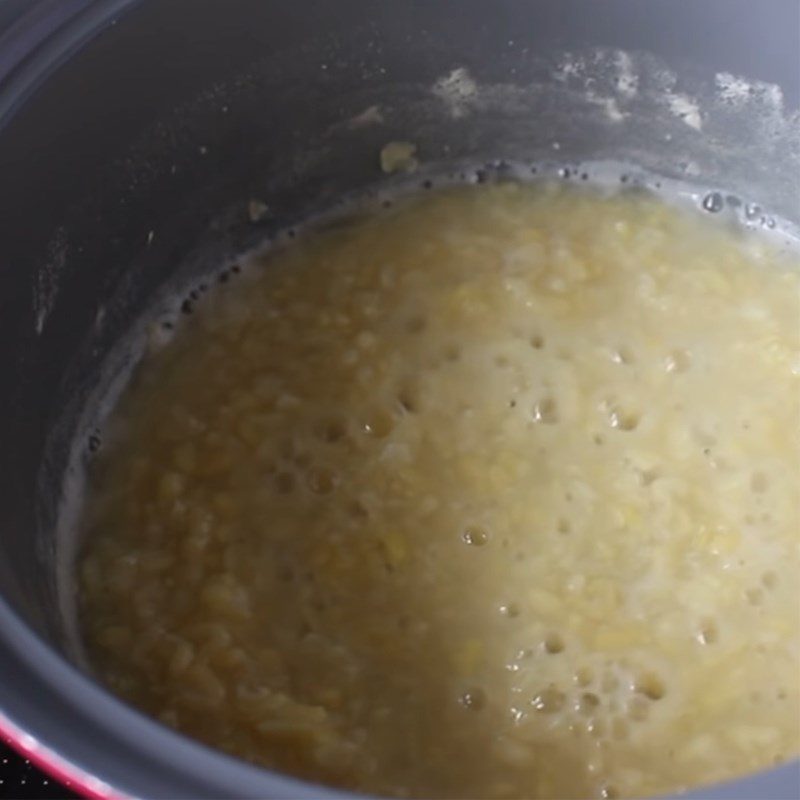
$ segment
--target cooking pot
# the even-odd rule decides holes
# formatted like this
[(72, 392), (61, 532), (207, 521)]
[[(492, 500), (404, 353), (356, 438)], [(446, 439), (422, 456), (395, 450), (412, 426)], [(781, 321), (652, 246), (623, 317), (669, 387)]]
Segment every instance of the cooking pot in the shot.
[[(164, 287), (188, 287), (209, 269), (340, 198), (392, 184), (379, 170), (378, 152), (389, 140), (409, 141), (423, 163), (475, 177), (500, 176), (510, 163), (575, 181), (585, 174), (658, 189), (673, 181), (707, 213), (730, 214), (779, 236), (800, 221), (797, 181), (800, 174), (800, 7), (795, 0), (693, 0), (539, 0), (406, 0), (296, 0), (290, 4), (261, 0), (11, 0), (0, 7), (0, 312), (0, 476), (0, 727), (29, 757), (98, 797), (342, 797), (346, 795), (245, 764), (184, 738), (143, 716), (104, 690), (82, 666), (75, 643), (65, 481), (76, 467), (69, 445), (77, 434), (81, 453), (97, 444), (82, 415), (108, 357), (132, 358), (114, 346)], [(800, 797), (798, 762), (691, 795), (709, 798)]]

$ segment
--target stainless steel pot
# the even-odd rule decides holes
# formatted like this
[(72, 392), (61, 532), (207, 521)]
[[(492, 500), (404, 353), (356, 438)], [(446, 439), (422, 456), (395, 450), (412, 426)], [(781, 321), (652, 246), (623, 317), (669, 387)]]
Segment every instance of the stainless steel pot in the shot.
[[(669, 0), (438, 0), (360, 0), (273, 2), (258, 0), (45, 0), (0, 6), (0, 257), (0, 431), (0, 493), (0, 728), (31, 756), (98, 796), (185, 797), (336, 797), (340, 794), (248, 766), (174, 734), (112, 697), (75, 665), (63, 603), (71, 585), (56, 579), (65, 551), (56, 534), (68, 451), (81, 409), (112, 346), (166, 281), (195, 274), (342, 196), (380, 183), (377, 152), (390, 139), (412, 140), (425, 163), (487, 164), (496, 171), (510, 158), (569, 176), (588, 170), (615, 169), (630, 183), (684, 182), (709, 211), (743, 215), (749, 224), (800, 223), (797, 181), (800, 176), (800, 8), (795, 0), (700, 0), (679, 4)], [(698, 794), (706, 798), (800, 797), (800, 772), (796, 763)], [(250, 199), (264, 201), (274, 213), (256, 221), (247, 213)]]

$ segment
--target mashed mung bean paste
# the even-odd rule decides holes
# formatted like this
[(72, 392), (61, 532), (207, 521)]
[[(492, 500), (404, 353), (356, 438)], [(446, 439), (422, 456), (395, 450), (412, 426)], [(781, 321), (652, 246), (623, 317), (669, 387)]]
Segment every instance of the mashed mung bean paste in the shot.
[(115, 409), (88, 484), (80, 574), (80, 617), (92, 663), (111, 688), (172, 727), (248, 760), (334, 785), (394, 796), (531, 798), (640, 796), (729, 778), (788, 759), (800, 750), (800, 268), (764, 239), (642, 194), (510, 182), (439, 190), (397, 202), (387, 210), (299, 237), (292, 245), (265, 255), (205, 298), (168, 343), (144, 359)]

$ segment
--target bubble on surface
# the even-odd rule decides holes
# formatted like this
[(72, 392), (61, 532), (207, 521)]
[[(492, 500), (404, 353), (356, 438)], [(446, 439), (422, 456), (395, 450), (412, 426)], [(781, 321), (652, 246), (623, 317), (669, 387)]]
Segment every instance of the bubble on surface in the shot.
[(545, 396), (534, 404), (532, 411), (532, 415), (534, 422), (547, 425), (556, 425), (559, 421), (559, 411), (557, 402), (553, 397)]
[(749, 604), (753, 606), (760, 606), (764, 600), (764, 591), (760, 588), (751, 588), (746, 590), (745, 595)]
[(628, 346), (622, 346), (614, 349), (611, 353), (611, 359), (614, 363), (622, 365), (631, 365), (635, 363), (636, 359), (632, 350)]
[(762, 584), (766, 589), (771, 590), (775, 589), (778, 583), (778, 576), (776, 572), (772, 570), (767, 570), (769, 571), (764, 572), (761, 579)]
[(419, 396), (417, 391), (411, 387), (404, 387), (398, 392), (397, 399), (399, 405), (403, 412), (407, 414), (417, 414), (420, 410)]
[(505, 604), (500, 605), (499, 610), (502, 615), (508, 618), (512, 619), (518, 617), (520, 614), (520, 610), (519, 605), (513, 602), (503, 603)]
[(578, 686), (583, 687), (591, 685), (594, 680), (594, 672), (589, 666), (579, 666), (574, 673), (573, 679)]
[(592, 716), (600, 705), (600, 698), (595, 693), (589, 692), (584, 692), (579, 697), (577, 705), (577, 710), (585, 716)]
[(394, 420), (392, 416), (388, 411), (382, 410), (376, 410), (367, 418), (363, 425), (364, 432), (373, 437), (378, 438), (385, 438), (394, 430)]
[(664, 365), (665, 371), (669, 373), (684, 373), (691, 367), (691, 354), (686, 350), (678, 349), (673, 351), (665, 358)]
[(700, 643), (704, 645), (709, 645), (717, 642), (719, 635), (717, 624), (714, 620), (704, 620), (701, 625), (697, 635), (697, 638)]
[(747, 203), (745, 206), (745, 216), (746, 220), (751, 222), (756, 221), (760, 219), (762, 214), (762, 208), (758, 204), (754, 203)]
[(639, 676), (634, 683), (634, 691), (646, 697), (651, 700), (660, 700), (666, 695), (666, 687), (662, 679), (656, 674), (652, 672), (646, 672)]
[(556, 632), (551, 632), (546, 637), (543, 643), (545, 651), (550, 654), (557, 654), (563, 652), (565, 648), (565, 643), (562, 636)]
[(723, 195), (719, 192), (714, 192), (707, 194), (703, 199), (702, 206), (705, 211), (712, 213), (718, 213), (725, 207), (725, 201)]
[(466, 709), (473, 711), (481, 711), (486, 705), (487, 698), (485, 691), (479, 687), (472, 687), (461, 694), (458, 702)]
[(469, 526), (462, 532), (462, 539), (465, 544), (475, 547), (482, 547), (488, 543), (489, 539), (488, 531), (482, 527), (478, 526)]
[(632, 409), (626, 408), (616, 403), (611, 403), (607, 405), (607, 415), (609, 426), (614, 429), (625, 432), (629, 432), (633, 431), (638, 427), (641, 418), (639, 413)]
[(538, 693), (531, 701), (531, 706), (537, 711), (543, 714), (555, 714), (563, 709), (566, 699), (566, 695), (561, 691), (555, 687), (551, 686)]
[(603, 739), (606, 734), (606, 725), (605, 720), (601, 717), (597, 718), (588, 718), (586, 724), (586, 732), (592, 737), (596, 739)]
[(347, 424), (342, 420), (337, 418), (323, 419), (318, 423), (315, 429), (316, 436), (322, 441), (333, 444), (339, 442), (347, 436)]

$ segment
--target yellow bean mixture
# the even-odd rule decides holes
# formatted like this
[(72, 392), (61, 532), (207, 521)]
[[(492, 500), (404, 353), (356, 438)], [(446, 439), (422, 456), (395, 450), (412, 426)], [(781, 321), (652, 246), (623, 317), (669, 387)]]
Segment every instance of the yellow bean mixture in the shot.
[(642, 194), (510, 183), (439, 190), (398, 202), (391, 209), (299, 237), (295, 244), (258, 259), (202, 300), (171, 341), (145, 359), (113, 415), (105, 448), (92, 472), (83, 526), (87, 538), (80, 568), (82, 625), (93, 664), (112, 689), (181, 731), (249, 760), (325, 783), (395, 796), (533, 798), (634, 797), (730, 778), (794, 757), (800, 749), (800, 268), (758, 237)]

